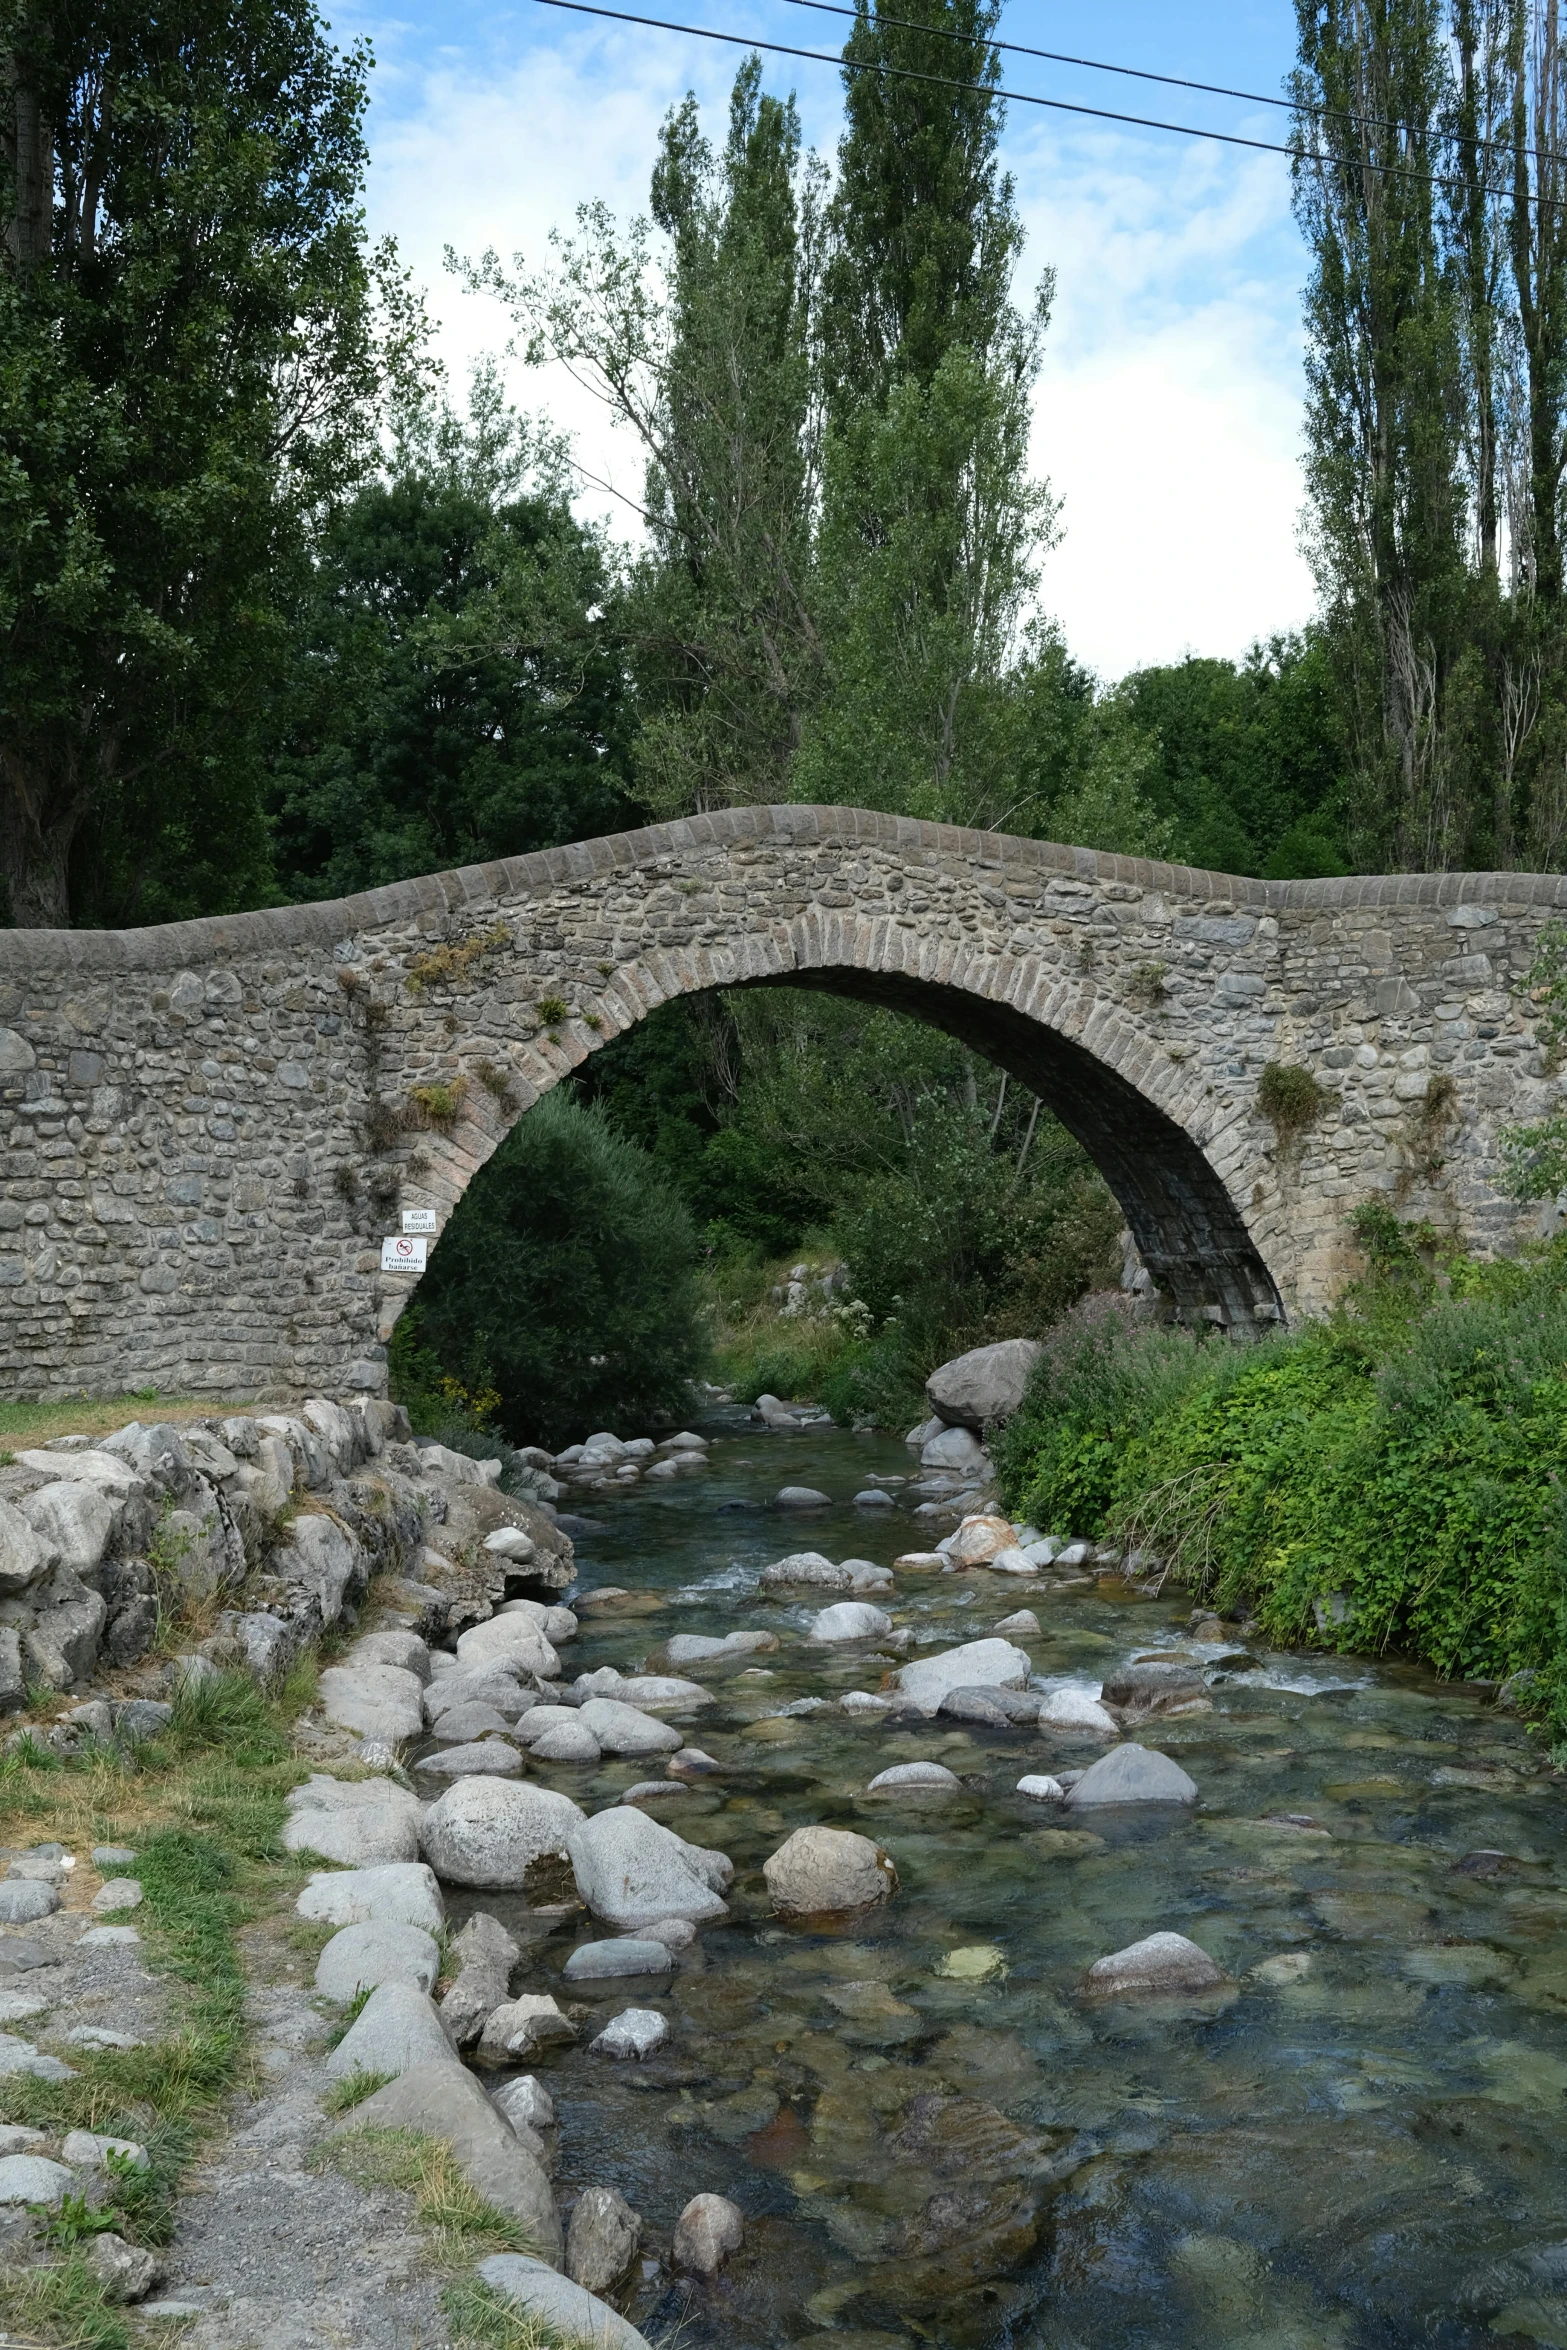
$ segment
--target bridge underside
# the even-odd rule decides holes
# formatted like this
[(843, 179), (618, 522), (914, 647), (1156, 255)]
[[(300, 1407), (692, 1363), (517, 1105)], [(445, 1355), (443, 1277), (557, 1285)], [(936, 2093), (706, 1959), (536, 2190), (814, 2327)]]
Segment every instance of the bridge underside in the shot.
[(1123, 1210), (1140, 1253), (1157, 1287), (1184, 1320), (1218, 1322), (1239, 1338), (1286, 1319), (1279, 1290), (1222, 1182), (1192, 1139), (1124, 1079), (1082, 1048), (1006, 1005), (998, 1005), (950, 987), (894, 975), (827, 969), (750, 983), (759, 986), (804, 986), (900, 1012), (941, 1028), (1037, 1094), (1092, 1158)]

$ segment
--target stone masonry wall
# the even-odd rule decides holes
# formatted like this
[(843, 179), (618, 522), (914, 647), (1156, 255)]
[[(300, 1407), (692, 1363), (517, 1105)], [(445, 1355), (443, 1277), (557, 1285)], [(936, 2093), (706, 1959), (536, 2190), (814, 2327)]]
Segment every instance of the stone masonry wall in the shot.
[[(345, 901), (127, 933), (0, 932), (0, 1384), (11, 1397), (137, 1391), (243, 1396), (385, 1389), (385, 1345), (413, 1281), (379, 1271), (380, 1242), (406, 1206), (432, 1207), (441, 1226), (516, 1116), (591, 1052), (670, 997), (722, 985), (807, 983), (902, 1007), (948, 1028), (1039, 1089), (1097, 1157), (1158, 1283), (1182, 1308), (1236, 1325), (1322, 1309), (1352, 1266), (1344, 1219), (1359, 1200), (1378, 1196), (1484, 1252), (1507, 1250), (1536, 1225), (1500, 1187), (1499, 1132), (1561, 1100), (1518, 987), (1544, 926), (1567, 909), (1567, 880), (1505, 873), (1269, 884), (826, 807), (738, 811), (401, 885)], [(1295, 1141), (1282, 1140), (1257, 1103), (1267, 1062), (1304, 1065), (1332, 1097), (1325, 1115)]]

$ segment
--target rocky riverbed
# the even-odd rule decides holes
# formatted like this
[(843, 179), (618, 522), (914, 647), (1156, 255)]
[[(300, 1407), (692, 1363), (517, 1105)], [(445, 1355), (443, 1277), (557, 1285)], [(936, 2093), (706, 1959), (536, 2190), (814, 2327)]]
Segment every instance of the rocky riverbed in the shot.
[[(918, 1461), (897, 1441), (718, 1414), (670, 1475), (578, 1477), (558, 1500), (576, 1557), (528, 1594), (523, 1573), (444, 1628), (391, 1582), (377, 1583), (301, 1737), (316, 1769), (292, 1797), (287, 1842), (316, 1865), (293, 1900), (322, 1943), (314, 1983), (257, 1988), (271, 2071), (209, 2175), (278, 2212), (261, 2287), (227, 2272), (224, 2195), (192, 2200), (157, 2290), (192, 2309), (197, 2344), (366, 2342), (442, 2340), (438, 2308), (385, 2198), (330, 2206), (354, 2238), (351, 2291), (328, 2291), (318, 2230), (303, 2229), (292, 2305), (284, 2186), (334, 2133), (416, 2125), (443, 2137), (549, 2264), (487, 2263), (495, 2287), (610, 2339), (611, 2318), (569, 2298), (590, 2289), (644, 2340), (794, 2350), (914, 2350), (914, 2344), (1343, 2345), (1566, 2341), (1567, 1827), (1561, 1784), (1493, 1693), (1442, 1687), (1414, 1668), (1265, 1652), (1176, 1593), (970, 1506), (968, 1525), (917, 1514)], [(76, 1992), (25, 2021), (37, 2058), (68, 2061)], [(67, 1908), (6, 1937), (61, 1931)]]

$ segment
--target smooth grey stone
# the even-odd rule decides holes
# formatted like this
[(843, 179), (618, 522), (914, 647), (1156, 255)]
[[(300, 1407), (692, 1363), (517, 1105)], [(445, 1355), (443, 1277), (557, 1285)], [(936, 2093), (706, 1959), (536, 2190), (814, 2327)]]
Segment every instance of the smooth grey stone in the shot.
[(532, 1864), (544, 1856), (565, 1856), (573, 1833), (584, 1824), (584, 1814), (566, 1797), (550, 1789), (493, 1778), (468, 1778), (449, 1788), (428, 1810), (421, 1825), (425, 1856), (442, 1880), (463, 1885), (520, 1889)]
[(86, 2262), (108, 2303), (123, 2306), (142, 2301), (161, 2279), (164, 2267), (156, 2254), (142, 2247), (131, 2245), (112, 2231), (93, 2235), (86, 2253)]
[(579, 1720), (596, 1740), (603, 1753), (631, 1758), (677, 1751), (684, 1742), (679, 1732), (667, 1723), (613, 1698), (591, 1697), (580, 1707)]
[(817, 1489), (801, 1486), (784, 1486), (774, 1497), (775, 1507), (787, 1510), (813, 1510), (832, 1507), (830, 1497)]
[(317, 1963), (314, 1980), (317, 1993), (342, 2004), (351, 2001), (363, 1988), (372, 1990), (386, 1983), (407, 1983), (431, 1994), (440, 1974), (440, 1950), (433, 1936), (419, 1926), (381, 1921), (354, 1923), (343, 1928), (324, 1946)]
[(816, 1824), (797, 1829), (764, 1864), (764, 1876), (774, 1909), (781, 1915), (812, 1915), (852, 1911), (884, 1900), (897, 1886), (896, 1870), (887, 1855), (871, 1840), (855, 1833)]
[(100, 1870), (122, 1870), (133, 1866), (138, 1857), (137, 1851), (129, 1847), (104, 1845), (93, 1848), (90, 1855), (93, 1865)]
[(726, 1857), (690, 1844), (637, 1808), (617, 1805), (579, 1824), (567, 1843), (578, 1892), (594, 1916), (614, 1926), (633, 1927), (657, 1919), (683, 1915), (696, 1923), (728, 1914), (723, 1897), (733, 1879), (733, 1867)]
[(11, 2075), (26, 2075), (47, 2080), (63, 2080), (75, 2077), (72, 2069), (56, 2058), (39, 2052), (35, 2045), (8, 2033), (0, 2032), (0, 2077)]
[(806, 1638), (817, 1644), (843, 1643), (883, 1637), (892, 1630), (892, 1620), (880, 1609), (867, 1602), (850, 1600), (834, 1604), (819, 1612), (810, 1625)]
[(60, 1897), (54, 1885), (9, 1877), (0, 1881), (0, 1923), (9, 1925), (33, 1923), (51, 1915), (60, 1908)]
[(935, 1714), (948, 1692), (963, 1688), (1024, 1688), (1033, 1669), (1026, 1652), (1003, 1640), (990, 1637), (906, 1662), (897, 1673), (897, 1687), (901, 1696), (926, 1714)]
[(580, 2195), (572, 2213), (566, 2236), (565, 2263), (567, 2276), (590, 2293), (606, 2293), (620, 2284), (636, 2259), (642, 2232), (641, 2219), (614, 2187), (590, 2186)]
[(715, 2274), (729, 2255), (743, 2246), (745, 2224), (738, 2206), (725, 2197), (709, 2193), (696, 2196), (684, 2207), (675, 2227), (673, 2249), (676, 2266), (709, 2278)]
[(457, 2061), (450, 2059), (413, 2067), (349, 2112), (339, 2127), (417, 2131), (447, 2143), (463, 2173), (482, 2200), (516, 2220), (551, 2261), (561, 2259), (563, 2240), (550, 2184), (542, 2165), (495, 2109), (479, 2082)]
[(478, 2263), (478, 2279), (528, 2314), (553, 2327), (570, 2342), (590, 2343), (594, 2350), (651, 2350), (645, 2336), (614, 2310), (612, 2306), (542, 2262), (525, 2255), (501, 2253)]
[(1179, 1934), (1163, 1930), (1095, 1962), (1089, 1969), (1084, 1987), (1092, 1996), (1173, 1993), (1208, 1990), (1224, 1981), (1220, 1967), (1198, 1944)]
[(961, 1790), (961, 1781), (951, 1770), (935, 1762), (917, 1761), (891, 1767), (871, 1779), (867, 1793), (928, 1790), (945, 1791)]
[(505, 2083), (491, 2093), (492, 2102), (514, 2129), (521, 2125), (539, 2133), (556, 2124), (556, 2109), (547, 2089), (533, 2074), (523, 2074)]
[(72, 2191), (76, 2183), (72, 2170), (61, 2164), (30, 2153), (0, 2157), (0, 2206), (41, 2205), (51, 2209), (58, 2207), (66, 2193)]
[(1041, 1350), (1039, 1341), (1015, 1338), (974, 1348), (938, 1367), (925, 1382), (925, 1393), (935, 1412), (948, 1424), (982, 1434), (989, 1425), (1005, 1421), (1018, 1409)]
[(1178, 1764), (1160, 1752), (1130, 1742), (1112, 1749), (1097, 1760), (1067, 1792), (1067, 1806), (1074, 1809), (1151, 1803), (1184, 1805), (1197, 1802), (1198, 1786)]
[(572, 1951), (565, 1964), (563, 1975), (565, 1982), (596, 1981), (629, 1976), (666, 1974), (672, 1966), (671, 1953), (661, 1940), (623, 1937), (580, 1945)]
[(531, 1738), (529, 1751), (538, 1760), (546, 1762), (579, 1763), (595, 1763), (601, 1758), (600, 1746), (590, 1727), (573, 1713), (567, 1718), (553, 1720), (542, 1733)]
[(590, 2052), (616, 2059), (640, 2060), (660, 2048), (670, 2036), (668, 2019), (656, 2010), (630, 2008), (617, 2015), (590, 2044)]
[(0, 1977), (22, 1974), (59, 1963), (54, 1955), (41, 1944), (20, 1938), (7, 1938), (0, 1942)]
[(319, 1675), (318, 1699), (327, 1722), (365, 1737), (380, 1739), (394, 1745), (418, 1736), (423, 1728), (423, 1684), (417, 1675), (391, 1665), (330, 1666)]
[(431, 1735), (443, 1745), (466, 1746), (494, 1733), (504, 1736), (509, 1734), (517, 1717), (508, 1718), (492, 1705), (470, 1703), (452, 1707), (436, 1716), (431, 1724)]
[(498, 1777), (520, 1777), (524, 1768), (523, 1755), (505, 1739), (496, 1737), (465, 1745), (443, 1748), (419, 1758), (412, 1767), (423, 1776), (453, 1780), (488, 1775)]
[(434, 1872), (423, 1862), (405, 1862), (354, 1870), (316, 1872), (296, 1899), (296, 1914), (306, 1920), (342, 1926), (372, 1922), (415, 1926), (434, 1934), (445, 1920), (444, 1902)]
[(521, 1959), (521, 1950), (516, 1940), (495, 1917), (485, 1912), (474, 1913), (451, 1945), (461, 1971), (440, 2000), (442, 2019), (458, 2046), (465, 2049), (478, 2040), (490, 2016), (510, 1999), (510, 1975)]
[(319, 1773), (287, 1797), (288, 1818), (281, 1838), (286, 1852), (310, 1852), (352, 1868), (419, 1860), (420, 1806), (416, 1796), (387, 1777), (341, 1782)]
[(389, 1981), (374, 1991), (347, 2033), (326, 2059), (326, 2072), (336, 2080), (360, 2071), (395, 2077), (416, 2067), (440, 2062), (458, 2068), (460, 2061), (429, 1995), (409, 1984)]
[(127, 1877), (107, 1880), (92, 1897), (91, 1908), (95, 1913), (110, 1914), (139, 1907), (143, 1900), (143, 1889), (139, 1880)]

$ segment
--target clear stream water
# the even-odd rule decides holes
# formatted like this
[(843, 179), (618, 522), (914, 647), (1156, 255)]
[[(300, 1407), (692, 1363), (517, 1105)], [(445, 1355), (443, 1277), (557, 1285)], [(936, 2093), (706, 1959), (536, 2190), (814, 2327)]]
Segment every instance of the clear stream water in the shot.
[[(779, 1720), (793, 1698), (875, 1687), (896, 1659), (805, 1645), (812, 1608), (759, 1598), (758, 1569), (801, 1546), (884, 1563), (933, 1539), (906, 1507), (873, 1514), (849, 1502), (871, 1472), (907, 1474), (910, 1457), (895, 1439), (823, 1430), (776, 1437), (719, 1418), (707, 1474), (580, 1503), (598, 1526), (576, 1537), (581, 1587), (617, 1583), (664, 1596), (659, 1612), (585, 1624), (567, 1668), (632, 1667), (671, 1634), (765, 1626), (782, 1642), (745, 1675), (706, 1676), (719, 1701), (681, 1726), (724, 1766), (721, 1780), (651, 1807), (666, 1824), (735, 1860), (732, 1914), (661, 1996), (623, 1985), (610, 2006), (659, 2005), (675, 2026), (666, 2050), (641, 2065), (610, 2064), (578, 2047), (541, 2070), (560, 2108), (560, 2187), (614, 2183), (665, 2239), (690, 2195), (725, 2192), (747, 2213), (747, 2247), (711, 2288), (647, 2279), (628, 2311), (655, 2339), (677, 2323), (681, 2350), (897, 2350), (919, 2344), (1049, 2350), (1315, 2350), (1567, 2339), (1567, 1806), (1513, 1719), (1408, 1665), (1271, 1654), (1212, 1681), (1213, 1712), (1148, 1724), (1138, 1737), (1178, 1758), (1202, 1792), (1195, 1812), (1137, 1811), (1085, 1826), (1014, 1794), (1022, 1773), (1089, 1763), (1103, 1747), (1047, 1733), (858, 1721), (836, 1707)], [(1136, 1598), (1116, 1583), (1068, 1592), (984, 1573), (907, 1576), (884, 1606), (923, 1649), (981, 1636), (1021, 1605), (1040, 1615), (1035, 1672), (1095, 1687), (1114, 1662), (1181, 1643), (1190, 1600)], [(895, 1859), (901, 1886), (889, 1904), (831, 1934), (783, 1926), (770, 1915), (759, 1868), (790, 1830), (813, 1821), (873, 1835)], [(1085, 2002), (1079, 1984), (1091, 1961), (1160, 1928), (1191, 1935), (1223, 1965), (1231, 1985), (1198, 2001)], [(892, 1802), (863, 1791), (889, 1763), (928, 1757), (962, 1777), (962, 1794)], [(531, 1768), (591, 1810), (651, 1769), (629, 1762)], [(555, 1989), (569, 1949), (594, 1933), (585, 1917), (538, 1939), (526, 1987)], [(809, 1518), (761, 1507), (787, 1481), (842, 1497)], [(981, 1983), (943, 1973), (956, 1950), (993, 1953)]]

